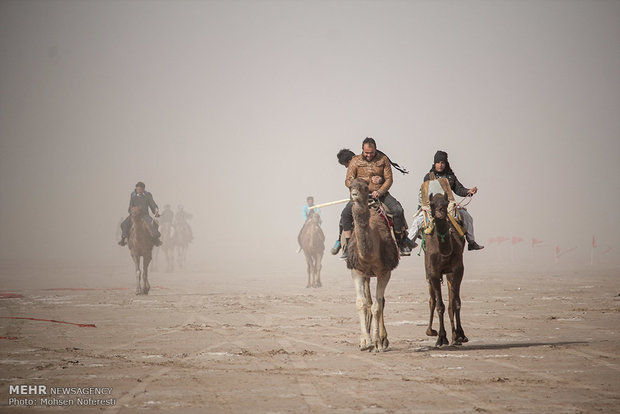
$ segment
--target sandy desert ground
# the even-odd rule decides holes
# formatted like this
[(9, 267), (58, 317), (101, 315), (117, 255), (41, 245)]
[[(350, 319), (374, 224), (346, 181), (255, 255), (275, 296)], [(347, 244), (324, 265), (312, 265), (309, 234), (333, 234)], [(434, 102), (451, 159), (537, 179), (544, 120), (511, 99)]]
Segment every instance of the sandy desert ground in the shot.
[[(3, 262), (0, 267), (0, 337), (0, 411), (10, 413), (37, 412), (139, 412), (149, 410), (184, 412), (255, 413), (320, 412), (349, 413), (472, 413), (487, 412), (564, 413), (619, 412), (620, 402), (620, 276), (619, 271), (594, 271), (512, 272), (505, 270), (466, 271), (462, 289), (464, 329), (470, 340), (465, 346), (434, 348), (435, 339), (424, 336), (428, 316), (427, 291), (420, 258), (406, 258), (394, 273), (387, 290), (385, 315), (391, 350), (378, 354), (358, 351), (359, 328), (351, 279), (343, 264), (323, 273), (323, 289), (306, 289), (303, 258), (298, 267), (289, 272), (245, 274), (224, 276), (193, 270), (151, 274), (151, 294), (136, 297), (131, 265), (112, 267), (47, 266)], [(11, 385), (45, 385), (47, 395), (14, 395)], [(49, 394), (56, 387), (88, 388), (108, 393), (99, 395)], [(76, 404), (78, 397), (89, 397), (112, 406), (53, 406), (50, 401)], [(35, 407), (9, 405), (10, 398), (35, 400)], [(96, 325), (92, 327), (35, 320), (11, 318), (33, 318)]]

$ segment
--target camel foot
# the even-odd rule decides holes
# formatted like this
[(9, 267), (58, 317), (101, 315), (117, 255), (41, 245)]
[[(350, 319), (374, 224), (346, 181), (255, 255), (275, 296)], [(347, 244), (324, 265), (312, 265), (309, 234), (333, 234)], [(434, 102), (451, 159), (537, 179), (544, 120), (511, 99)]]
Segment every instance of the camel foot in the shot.
[(373, 344), (370, 340), (370, 338), (364, 338), (360, 340), (360, 344), (359, 347), (360, 351), (369, 351), (375, 348), (375, 344)]
[(378, 342), (375, 347), (375, 352), (385, 352), (388, 350), (389, 346), (389, 340), (385, 337)]
[(444, 334), (443, 336), (439, 336), (436, 343), (435, 347), (440, 347), (444, 345), (449, 345), (449, 342), (446, 336)]
[(453, 339), (453, 344), (457, 345), (461, 345), (464, 343), (468, 342), (468, 338), (464, 335), (459, 335), (454, 338)]
[(427, 328), (426, 333), (427, 336), (437, 336), (438, 334), (439, 333), (435, 330), (431, 328)]

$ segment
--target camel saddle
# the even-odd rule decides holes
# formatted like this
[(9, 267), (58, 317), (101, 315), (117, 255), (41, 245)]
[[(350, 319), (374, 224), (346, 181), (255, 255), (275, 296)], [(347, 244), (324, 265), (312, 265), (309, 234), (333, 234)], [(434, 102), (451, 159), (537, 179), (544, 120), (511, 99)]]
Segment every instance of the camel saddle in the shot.
[(384, 221), (390, 230), (393, 228), (393, 216), (386, 205), (378, 200), (371, 197), (369, 197), (368, 201), (369, 207), (374, 209), (380, 216)]
[[(449, 183), (448, 179), (443, 177), (436, 177), (434, 173), (430, 172), (430, 181), (425, 181), (421, 186), (420, 190), (421, 194), (421, 200), (422, 206), (429, 206), (430, 202), (429, 198), (430, 194), (447, 194), (449, 202), (448, 211), (448, 217), (461, 237), (464, 237), (465, 232), (462, 225), (463, 223), (458, 211), (452, 190)], [(424, 212), (425, 216), (423, 227), (428, 228), (430, 224), (430, 219)]]

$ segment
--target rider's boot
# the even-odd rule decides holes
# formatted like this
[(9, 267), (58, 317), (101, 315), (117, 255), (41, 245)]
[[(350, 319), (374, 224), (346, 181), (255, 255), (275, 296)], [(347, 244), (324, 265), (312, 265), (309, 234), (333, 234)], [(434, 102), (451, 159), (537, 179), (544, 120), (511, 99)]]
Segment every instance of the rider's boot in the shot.
[(340, 257), (338, 258), (341, 260), (346, 260), (348, 257), (348, 247), (350, 238), (347, 238), (346, 237), (344, 246), (342, 248), (342, 253)]
[(484, 246), (479, 245), (477, 242), (473, 241), (469, 242), (468, 243), (468, 249), (469, 251), (474, 250), (480, 250), (484, 248)]
[(341, 248), (341, 243), (339, 238), (335, 243), (331, 250), (331, 254), (333, 255), (337, 255)]
[(122, 236), (122, 237), (120, 241), (117, 243), (121, 246), (123, 246), (127, 245), (127, 240), (126, 242), (127, 236), (123, 235)]

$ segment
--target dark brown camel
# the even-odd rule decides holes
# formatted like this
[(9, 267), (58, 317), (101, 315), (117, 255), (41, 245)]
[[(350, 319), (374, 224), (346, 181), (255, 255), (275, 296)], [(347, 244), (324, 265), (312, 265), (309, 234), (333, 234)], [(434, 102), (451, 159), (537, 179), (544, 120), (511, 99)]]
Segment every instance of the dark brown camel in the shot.
[[(386, 351), (389, 345), (383, 314), (385, 304), (384, 293), (392, 272), (399, 264), (399, 250), (392, 236), (388, 226), (378, 213), (368, 205), (369, 193), (368, 183), (361, 179), (355, 179), (350, 185), (350, 196), (353, 203), (353, 211), (354, 228), (349, 243), (348, 250), (347, 267), (351, 269), (356, 289), (356, 303), (359, 314), (361, 330), (360, 349), (365, 350)], [(377, 277), (375, 303), (373, 303), (370, 291), (370, 277)]]
[[(461, 324), (460, 312), (461, 308), (460, 287), (464, 273), (463, 252), (465, 243), (451, 223), (448, 217), (449, 197), (445, 194), (431, 194), (429, 198), (431, 210), (432, 224), (430, 234), (424, 234), (425, 252), (425, 262), (426, 276), (429, 286), (429, 293), (430, 319), (426, 334), (430, 336), (439, 336), (436, 343), (437, 347), (449, 344), (444, 325), (444, 316), (445, 306), (442, 300), (441, 286), (443, 277), (445, 273), (449, 292), (448, 305), (448, 311), (452, 329), (452, 341), (456, 346), (468, 341)], [(439, 321), (439, 333), (432, 328), (433, 316), (436, 307)]]
[(321, 263), (325, 248), (325, 237), (320, 225), (320, 215), (311, 212), (301, 231), (298, 239), (300, 246), (304, 253), (307, 264), (308, 279), (307, 288), (312, 287), (317, 288), (322, 286), (320, 278), (320, 274), (322, 266)]
[[(132, 225), (129, 233), (128, 246), (135, 265), (136, 279), (137, 283), (136, 294), (139, 295), (143, 294), (147, 295), (150, 289), (148, 278), (148, 267), (152, 258), (152, 250), (154, 245), (153, 238), (148, 226), (143, 217), (144, 214), (141, 207), (133, 206), (130, 213)], [(143, 265), (141, 271), (140, 264), (140, 258), (143, 257)]]

